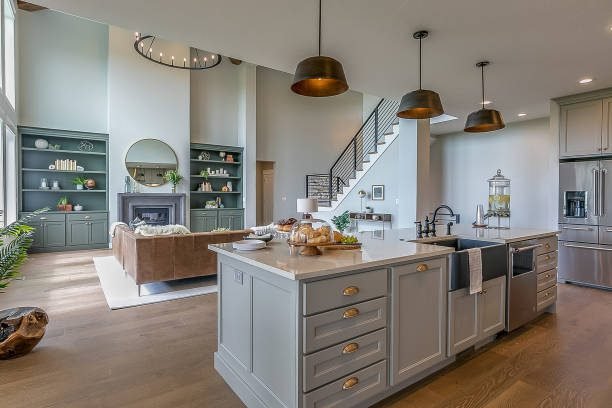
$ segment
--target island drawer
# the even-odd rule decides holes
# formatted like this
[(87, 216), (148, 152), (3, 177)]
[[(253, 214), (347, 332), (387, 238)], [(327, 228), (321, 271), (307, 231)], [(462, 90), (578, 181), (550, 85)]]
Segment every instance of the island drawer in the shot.
[[(538, 243), (542, 245), (541, 247), (537, 248), (536, 253), (537, 255), (559, 250), (558, 249), (558, 240), (557, 236), (550, 236), (552, 237), (547, 237), (539, 239)], [(561, 230), (564, 231), (570, 231), (568, 230)]]
[(537, 265), (536, 269), (538, 273), (553, 269), (557, 267), (558, 257), (558, 251), (546, 253), (537, 256), (536, 265)]
[(557, 294), (557, 289), (556, 285), (537, 293), (537, 311), (539, 312), (551, 305), (555, 302)]
[(387, 318), (387, 297), (380, 298), (341, 308), (304, 318), (304, 330), (303, 345), (304, 353), (310, 353), (350, 339), (375, 330), (385, 327)]
[(554, 270), (550, 270), (537, 274), (537, 291), (539, 292), (549, 288), (555, 285), (557, 280), (557, 269), (552, 269)]
[(309, 315), (372, 299), (387, 295), (387, 270), (385, 269), (371, 271), (353, 274), (330, 279), (311, 282), (304, 284), (303, 311), (305, 315)]
[(387, 362), (384, 360), (340, 379), (336, 381), (304, 395), (303, 400), (303, 408), (331, 408), (350, 407), (355, 406), (384, 391), (387, 385)]
[(386, 355), (387, 332), (385, 328), (375, 332), (367, 334), (309, 355), (303, 358), (304, 390), (306, 392), (381, 360), (385, 359)]
[[(560, 224), (559, 228), (561, 231), (559, 238), (563, 241), (570, 241), (588, 243), (598, 243), (598, 228), (593, 226), (585, 225)], [(545, 248), (540, 248), (542, 254)]]

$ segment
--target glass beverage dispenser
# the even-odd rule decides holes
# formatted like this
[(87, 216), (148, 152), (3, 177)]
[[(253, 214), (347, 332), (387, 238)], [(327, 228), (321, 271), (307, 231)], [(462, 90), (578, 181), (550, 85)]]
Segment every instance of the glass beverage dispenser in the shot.
[(499, 168), (496, 174), (491, 178), (487, 180), (489, 184), (488, 208), (487, 219), (489, 228), (506, 229), (510, 229), (510, 180), (504, 176)]

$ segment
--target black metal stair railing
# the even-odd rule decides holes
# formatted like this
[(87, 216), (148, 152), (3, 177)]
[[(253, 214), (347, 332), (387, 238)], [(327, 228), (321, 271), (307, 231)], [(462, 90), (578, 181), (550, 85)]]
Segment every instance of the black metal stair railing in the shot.
[(321, 205), (331, 206), (332, 201), (337, 199), (338, 194), (342, 192), (342, 187), (349, 185), (350, 179), (356, 178), (356, 172), (363, 169), (363, 164), (367, 162), (369, 155), (378, 151), (378, 146), (385, 143), (385, 133), (396, 121), (396, 112), (400, 103), (387, 99), (382, 99), (375, 108), (352, 139), (344, 149), (327, 174), (312, 174), (306, 175), (306, 197), (317, 198)]

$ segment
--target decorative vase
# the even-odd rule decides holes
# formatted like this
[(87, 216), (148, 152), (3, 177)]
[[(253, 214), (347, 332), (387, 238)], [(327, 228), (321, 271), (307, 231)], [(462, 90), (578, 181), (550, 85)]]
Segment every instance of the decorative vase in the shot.
[(2, 360), (19, 357), (28, 353), (37, 345), (44, 335), (46, 327), (48, 323), (48, 317), (43, 309), (32, 307), (20, 307), (0, 311), (0, 327), (2, 327), (2, 331), (0, 331), (0, 360)]
[(45, 139), (36, 139), (34, 143), (34, 144), (37, 149), (47, 149), (49, 146), (49, 144), (47, 140)]
[(81, 211), (83, 210), (83, 206), (79, 204), (76, 204), (74, 207), (74, 211)]
[(83, 185), (81, 184), (77, 184), (76, 186), (76, 190), (83, 190)]
[(176, 192), (176, 185), (173, 185), (172, 188), (172, 190), (171, 190), (174, 195)]
[(93, 189), (96, 187), (96, 183), (94, 179), (92, 179), (90, 178), (86, 180), (84, 186), (89, 190)]

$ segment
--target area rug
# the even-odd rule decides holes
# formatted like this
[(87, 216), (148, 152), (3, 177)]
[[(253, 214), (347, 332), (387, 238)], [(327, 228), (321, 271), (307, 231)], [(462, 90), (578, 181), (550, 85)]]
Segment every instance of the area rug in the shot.
[(125, 274), (119, 262), (112, 256), (105, 257), (94, 257), (93, 261), (108, 305), (112, 310), (155, 303), (208, 294), (217, 292), (216, 277), (202, 277), (185, 279), (174, 281), (150, 283), (141, 285), (141, 297), (138, 296), (138, 288), (133, 279)]

